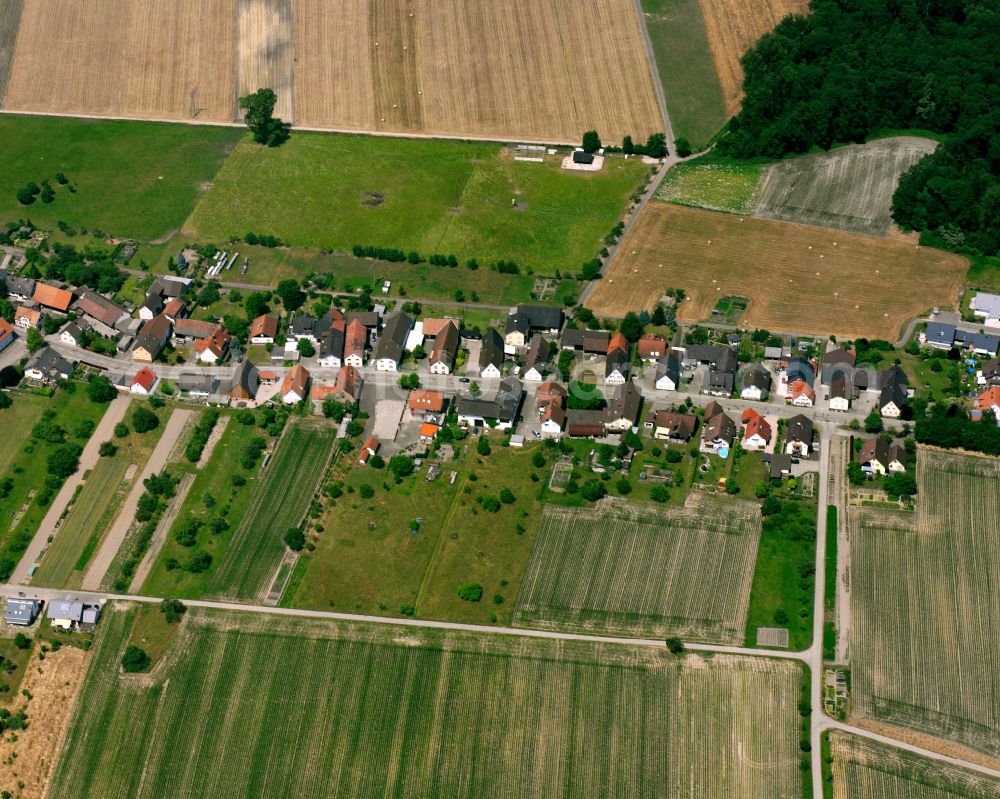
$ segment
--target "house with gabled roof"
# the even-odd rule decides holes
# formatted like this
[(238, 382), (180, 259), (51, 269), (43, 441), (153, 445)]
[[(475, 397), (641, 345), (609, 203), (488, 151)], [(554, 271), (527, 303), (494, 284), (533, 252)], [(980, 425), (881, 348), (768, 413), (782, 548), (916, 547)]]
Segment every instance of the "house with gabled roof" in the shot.
[(698, 419), (694, 414), (683, 413), (674, 408), (667, 409), (651, 410), (647, 413), (644, 423), (644, 427), (647, 431), (651, 431), (654, 438), (660, 440), (666, 440), (683, 443), (689, 442), (697, 429)]
[(635, 426), (638, 420), (643, 398), (641, 392), (634, 382), (629, 381), (617, 387), (605, 410), (605, 427), (610, 432), (623, 432)]
[(606, 354), (611, 336), (610, 332), (606, 330), (597, 330), (569, 328), (563, 331), (560, 345), (562, 349), (570, 349), (588, 354)]
[(165, 316), (159, 315), (146, 323), (139, 332), (132, 350), (133, 361), (152, 363), (160, 354), (169, 340), (171, 329), (170, 323)]
[(548, 340), (539, 335), (534, 337), (525, 357), (524, 369), (522, 373), (524, 380), (528, 382), (539, 382), (543, 380), (550, 370), (549, 360), (550, 346)]
[(345, 334), (343, 363), (359, 368), (364, 365), (366, 357), (366, 350), (368, 334), (366, 326), (359, 319), (354, 319), (348, 322)]
[(758, 412), (748, 407), (743, 413), (741, 419), (744, 429), (742, 443), (743, 449), (754, 450), (764, 449), (772, 439), (773, 434), (770, 424)]
[(339, 370), (333, 386), (332, 395), (336, 401), (352, 403), (357, 402), (360, 398), (364, 383), (360, 371), (355, 367), (344, 364)]
[(460, 338), (460, 332), (458, 324), (452, 320), (444, 320), (444, 324), (438, 327), (428, 358), (429, 364), (429, 371), (433, 374), (446, 375), (450, 374), (459, 348)]
[(608, 385), (624, 385), (629, 378), (630, 372), (630, 364), (627, 349), (614, 348), (609, 351), (605, 361), (605, 383)]
[(302, 365), (298, 364), (289, 370), (282, 382), (279, 393), (282, 403), (292, 405), (302, 401), (308, 396), (308, 387), (310, 380), (310, 373)]
[(413, 416), (421, 417), (443, 413), (446, 405), (446, 399), (444, 393), (438, 390), (422, 389), (415, 389), (410, 392), (407, 402), (408, 409)]
[(363, 465), (367, 463), (369, 458), (377, 454), (380, 448), (380, 442), (376, 437), (372, 436), (365, 440), (362, 446), (359, 454), (358, 463)]
[(800, 379), (796, 379), (788, 383), (786, 390), (786, 403), (799, 407), (812, 407), (815, 403), (816, 396), (812, 386)]
[(88, 288), (83, 288), (79, 290), (79, 298), (76, 303), (76, 308), (79, 312), (96, 320), (110, 328), (114, 328), (122, 319), (128, 316), (125, 310), (103, 296)]
[(0, 351), (2, 351), (15, 340), (16, 337), (14, 327), (4, 319), (0, 318)]
[(142, 367), (133, 377), (130, 383), (129, 389), (130, 393), (145, 396), (152, 394), (159, 379), (149, 367)]
[(655, 377), (655, 389), (660, 390), (675, 391), (679, 389), (681, 382), (681, 358), (679, 353), (674, 350), (669, 350), (663, 359), (658, 362)]
[(479, 364), (480, 376), (484, 378), (501, 378), (505, 357), (503, 337), (493, 328), (489, 328), (483, 336), (479, 356)]
[(828, 385), (836, 374), (843, 374), (850, 380), (856, 361), (856, 352), (837, 347), (826, 352), (821, 358), (821, 382)]
[(257, 317), (251, 322), (249, 330), (249, 339), (251, 344), (260, 345), (273, 344), (278, 333), (280, 319), (276, 314), (270, 313), (266, 313)]
[(925, 333), (925, 343), (929, 346), (933, 348), (945, 350), (950, 350), (954, 344), (956, 331), (956, 325), (936, 322), (928, 322)]
[(705, 409), (705, 419), (700, 447), (702, 452), (718, 453), (732, 448), (738, 429), (736, 422), (727, 414), (717, 402), (711, 402)]
[(564, 315), (561, 307), (557, 307), (521, 304), (511, 310), (506, 321), (504, 339), (506, 345), (516, 347), (524, 347), (532, 333), (541, 332), (552, 334), (558, 334), (562, 326)]
[(1000, 386), (992, 386), (978, 396), (976, 403), (976, 409), (982, 413), (989, 411), (994, 413), (997, 424), (1000, 425)]
[(889, 445), (885, 438), (880, 435), (864, 442), (859, 452), (858, 459), (862, 470), (867, 476), (872, 477), (876, 475), (885, 475), (889, 467)]
[(229, 349), (231, 336), (220, 324), (206, 337), (195, 342), (194, 349), (198, 362), (210, 365), (216, 365), (224, 359)]
[(771, 386), (771, 374), (762, 364), (754, 363), (744, 370), (740, 376), (740, 395), (742, 399), (761, 401), (767, 397)]
[(413, 319), (403, 311), (399, 310), (386, 317), (382, 332), (377, 341), (374, 354), (376, 370), (392, 372), (397, 371), (404, 352), (406, 340), (413, 323)]
[(842, 411), (847, 411), (851, 408), (851, 403), (854, 397), (853, 390), (853, 381), (849, 381), (846, 374), (841, 371), (834, 371), (829, 384), (829, 406), (830, 410)]
[(19, 306), (15, 309), (14, 322), (15, 326), (26, 330), (31, 329), (41, 329), (43, 322), (43, 315), (39, 310), (25, 306)]
[(898, 367), (887, 372), (885, 384), (880, 394), (878, 407), (881, 415), (888, 418), (901, 418), (908, 401), (908, 391), (906, 375)]
[(640, 359), (645, 363), (653, 363), (658, 362), (666, 356), (668, 344), (666, 340), (663, 336), (653, 333), (646, 333), (639, 337), (637, 344), (637, 352)]
[(42, 306), (52, 309), (61, 313), (67, 313), (74, 299), (73, 293), (67, 290), (41, 282), (36, 283), (34, 294), (32, 297), (33, 301)]
[(799, 414), (789, 419), (787, 424), (784, 449), (785, 453), (797, 457), (806, 457), (811, 453), (814, 428), (812, 420), (803, 414)]
[(47, 385), (55, 384), (58, 380), (67, 380), (75, 368), (75, 362), (65, 359), (51, 347), (45, 346), (39, 350), (30, 358), (25, 367), (25, 377)]

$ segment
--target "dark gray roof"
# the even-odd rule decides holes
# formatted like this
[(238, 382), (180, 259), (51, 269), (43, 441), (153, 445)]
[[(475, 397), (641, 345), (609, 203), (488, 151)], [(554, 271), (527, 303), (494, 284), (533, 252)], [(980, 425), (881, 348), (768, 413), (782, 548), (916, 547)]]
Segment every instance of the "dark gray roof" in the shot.
[(189, 392), (201, 392), (211, 394), (217, 393), (219, 383), (218, 379), (209, 374), (203, 373), (188, 373), (181, 376), (177, 381), (177, 386), (180, 391)]
[(402, 356), (406, 340), (413, 323), (412, 318), (404, 312), (399, 311), (387, 317), (381, 334), (377, 342), (374, 355), (376, 360), (387, 358), (392, 359), (398, 362)]
[(517, 418), (523, 396), (523, 384), (515, 378), (509, 377), (502, 380), (496, 398), (498, 409), (498, 419), (512, 422)]
[(811, 444), (813, 433), (813, 423), (811, 419), (803, 414), (799, 414), (789, 419), (787, 430), (787, 440), (792, 441), (796, 441)]
[(6, 283), (9, 293), (30, 298), (33, 296), (36, 284), (36, 281), (32, 279), (12, 276), (8, 276)]
[(843, 372), (838, 371), (831, 380), (830, 385), (830, 398), (854, 399), (853, 385), (853, 381), (849, 381)]
[(41, 601), (30, 599), (21, 599), (11, 597), (7, 599), (5, 611), (5, 620), (9, 623), (21, 626), (32, 624), (40, 609)]
[(987, 352), (991, 355), (996, 355), (1000, 343), (1000, 339), (996, 336), (988, 334), (976, 332), (957, 330), (955, 336), (955, 340), (971, 347), (975, 350)]
[(499, 412), (499, 406), (495, 399), (485, 399), (461, 396), (457, 398), (455, 403), (456, 413), (460, 416), (466, 416), (488, 418), (498, 418)]
[(504, 343), (502, 338), (498, 332), (493, 328), (489, 328), (483, 337), (479, 359), (479, 364), (481, 369), (488, 365), (492, 364), (498, 369), (502, 368), (504, 360)]
[(703, 438), (707, 441), (722, 441), (731, 445), (736, 435), (738, 427), (735, 421), (727, 414), (723, 412), (715, 413), (711, 418), (706, 419), (703, 434)]
[(589, 352), (595, 352), (606, 353), (611, 334), (607, 330), (570, 329), (563, 330), (561, 345), (565, 348), (582, 349)]
[(248, 395), (250, 399), (255, 398), (259, 385), (259, 373), (257, 367), (248, 360), (245, 360), (238, 365), (234, 373), (230, 389), (230, 393), (244, 393)]
[(539, 371), (541, 371), (540, 367), (548, 361), (550, 346), (548, 341), (541, 336), (536, 336), (533, 340), (525, 358), (525, 372), (533, 366), (539, 365)]
[(169, 276), (163, 276), (156, 279), (147, 291), (147, 295), (156, 295), (168, 298), (180, 298), (189, 288), (189, 283)]
[(719, 371), (713, 369), (705, 376), (704, 385), (704, 390), (711, 392), (715, 392), (724, 391), (727, 395), (732, 393), (734, 385), (734, 376), (731, 372)]
[(729, 348), (721, 348), (722, 350), (714, 361), (714, 366), (717, 371), (724, 372), (735, 373), (738, 367), (738, 358), (735, 352)]
[(681, 368), (680, 358), (677, 352), (670, 350), (666, 357), (660, 360), (657, 364), (656, 374), (655, 378), (657, 382), (665, 376), (669, 376), (675, 386), (679, 385)]
[(891, 401), (897, 408), (901, 409), (905, 406), (908, 398), (906, 388), (901, 384), (894, 381), (885, 386), (881, 391), (879, 408), (885, 408)]
[(563, 320), (563, 312), (561, 307), (555, 307), (523, 304), (517, 306), (513, 312), (508, 316), (506, 330), (507, 334), (516, 330), (526, 333), (533, 329), (548, 330), (557, 330), (561, 328)]
[(64, 374), (68, 375), (72, 373), (75, 364), (59, 355), (53, 348), (45, 346), (34, 355), (26, 365), (26, 369), (34, 369), (39, 371), (44, 375), (54, 380)]
[(796, 379), (800, 379), (812, 386), (815, 380), (815, 372), (811, 364), (806, 360), (802, 358), (794, 358), (788, 361), (787, 371), (787, 381), (791, 382)]
[(627, 354), (620, 349), (616, 349), (606, 357), (605, 377), (610, 377), (613, 373), (618, 372), (627, 378), (629, 374), (629, 359)]
[(329, 356), (342, 357), (344, 351), (345, 331), (338, 328), (329, 328), (324, 331), (320, 337), (320, 356), (325, 357)]
[(170, 323), (164, 316), (158, 315), (146, 323), (137, 337), (134, 349), (142, 347), (151, 353), (154, 358), (160, 353), (170, 333)]
[(346, 315), (345, 320), (348, 324), (352, 321), (356, 319), (361, 322), (364, 326), (370, 328), (377, 327), (379, 322), (379, 316), (377, 312), (373, 311), (358, 311), (356, 312), (351, 312)]
[(302, 314), (291, 319), (290, 326), (290, 333), (293, 337), (306, 336), (317, 336), (317, 320), (309, 314)]
[(711, 345), (696, 345), (685, 345), (684, 360), (690, 362), (714, 363), (722, 354), (724, 348)]
[(821, 362), (824, 367), (828, 365), (841, 365), (854, 366), (856, 359), (856, 354), (839, 347), (828, 351), (822, 357)]
[(939, 322), (930, 322), (927, 324), (926, 335), (928, 343), (933, 343), (951, 346), (954, 342), (956, 331), (955, 325), (938, 323)]
[(605, 411), (605, 418), (610, 422), (624, 418), (629, 420), (634, 424), (638, 417), (642, 402), (642, 393), (633, 381), (629, 380), (624, 384), (617, 387)]
[(775, 478), (780, 478), (783, 472), (790, 472), (792, 456), (786, 453), (775, 453), (771, 456), (770, 467), (770, 477)]
[(764, 391), (768, 390), (771, 384), (771, 376), (768, 370), (760, 364), (752, 364), (742, 373), (741, 380), (741, 388), (745, 389), (754, 386)]

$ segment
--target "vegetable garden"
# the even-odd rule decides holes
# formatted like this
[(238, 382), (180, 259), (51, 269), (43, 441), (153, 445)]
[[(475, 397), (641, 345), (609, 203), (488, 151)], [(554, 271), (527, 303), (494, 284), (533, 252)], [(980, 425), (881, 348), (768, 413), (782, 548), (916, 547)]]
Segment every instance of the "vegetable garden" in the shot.
[(741, 644), (761, 527), (759, 508), (756, 504), (693, 494), (684, 509), (666, 509), (621, 501), (605, 501), (593, 509), (547, 506), (514, 617), (516, 626), (635, 636), (662, 637), (669, 634), (697, 640)]

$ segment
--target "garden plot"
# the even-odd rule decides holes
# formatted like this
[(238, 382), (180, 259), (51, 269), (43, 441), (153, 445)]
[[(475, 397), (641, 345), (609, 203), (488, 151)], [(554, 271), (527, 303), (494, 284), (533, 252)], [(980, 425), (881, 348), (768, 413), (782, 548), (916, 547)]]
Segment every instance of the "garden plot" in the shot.
[(618, 500), (605, 500), (593, 509), (546, 506), (535, 548), (514, 615), (515, 626), (648, 637), (680, 636), (685, 638), (731, 644), (742, 643), (761, 523), (757, 504), (693, 494), (683, 509), (666, 509)]
[(891, 210), (892, 198), (902, 174), (935, 149), (937, 143), (929, 139), (914, 137), (893, 137), (845, 147), (826, 153), (804, 156), (770, 165), (764, 173), (752, 214), (756, 216), (882, 236), (888, 232), (892, 223)]
[(1000, 757), (1000, 707), (994, 699), (1000, 692), (1000, 590), (1000, 462), (990, 458), (966, 457), (921, 448), (918, 463), (918, 493), (916, 519), (911, 513), (850, 509), (849, 516), (852, 623), (851, 636), (853, 698), (856, 712), (865, 718), (948, 739), (995, 758)]
[(192, 609), (150, 675), (124, 675), (118, 667), (136, 611), (108, 607), (79, 705), (49, 794), (52, 798), (139, 799), (199, 795), (222, 799), (252, 796), (364, 797), (407, 796), (604, 799), (685, 796), (795, 797), (801, 788), (798, 701), (802, 676), (798, 664), (732, 657), (670, 656), (665, 650), (310, 620)]
[(253, 496), (229, 544), (209, 589), (211, 595), (224, 598), (252, 600), (260, 598), (270, 585), (287, 549), (282, 539), (286, 531), (301, 524), (324, 475), (333, 452), (336, 428), (326, 424), (306, 422), (290, 422), (266, 468), (264, 478), (255, 484)]

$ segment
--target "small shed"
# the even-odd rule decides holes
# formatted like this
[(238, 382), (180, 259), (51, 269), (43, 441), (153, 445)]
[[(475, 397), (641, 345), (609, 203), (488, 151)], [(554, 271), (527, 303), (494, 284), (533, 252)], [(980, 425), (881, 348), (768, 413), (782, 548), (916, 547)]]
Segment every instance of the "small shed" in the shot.
[(594, 155), (581, 149), (578, 149), (573, 151), (573, 163), (589, 165), (594, 162)]

